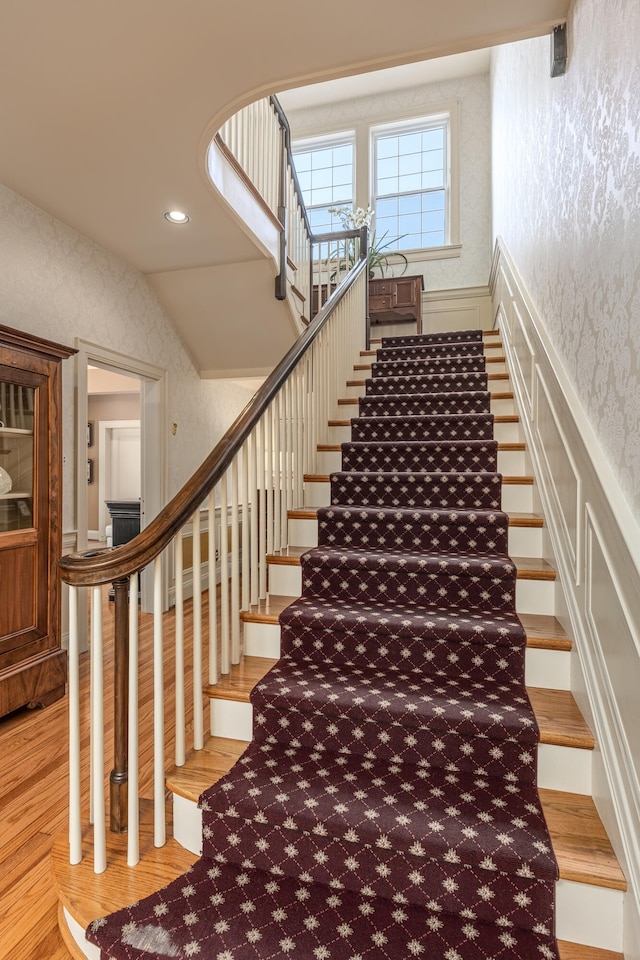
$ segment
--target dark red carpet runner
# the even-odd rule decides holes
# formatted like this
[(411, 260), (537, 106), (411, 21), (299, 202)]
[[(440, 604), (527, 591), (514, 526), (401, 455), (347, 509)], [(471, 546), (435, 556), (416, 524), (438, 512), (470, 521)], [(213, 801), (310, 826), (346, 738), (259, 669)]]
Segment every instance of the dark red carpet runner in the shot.
[(525, 634), (515, 611), (516, 572), (507, 552), (508, 519), (500, 509), (500, 482), (480, 331), (384, 339), (342, 457), (342, 470), (331, 476), (331, 505), (318, 511), (318, 545), (302, 557), (303, 595), (281, 614), (282, 658), (252, 693), (255, 739), (230, 774), (202, 795), (204, 855), (191, 871), (143, 902), (95, 922), (86, 935), (109, 958), (199, 957), (203, 960), (406, 960), (557, 960), (553, 914), (556, 867), (535, 785), (538, 729), (524, 686)]

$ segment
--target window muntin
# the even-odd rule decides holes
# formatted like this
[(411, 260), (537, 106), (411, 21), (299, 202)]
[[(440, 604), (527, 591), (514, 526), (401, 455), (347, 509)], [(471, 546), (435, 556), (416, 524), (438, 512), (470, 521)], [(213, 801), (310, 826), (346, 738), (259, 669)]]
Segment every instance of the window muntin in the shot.
[(343, 229), (339, 219), (335, 214), (328, 213), (330, 208), (338, 206), (352, 206), (354, 198), (354, 137), (342, 138), (328, 141), (303, 142), (293, 145), (294, 163), (313, 233), (329, 232)]
[(448, 140), (448, 124), (446, 118), (435, 121), (419, 121), (385, 128), (373, 134), (374, 205), (376, 212), (375, 228), (378, 240), (386, 234), (390, 250), (408, 250), (444, 246), (447, 242)]

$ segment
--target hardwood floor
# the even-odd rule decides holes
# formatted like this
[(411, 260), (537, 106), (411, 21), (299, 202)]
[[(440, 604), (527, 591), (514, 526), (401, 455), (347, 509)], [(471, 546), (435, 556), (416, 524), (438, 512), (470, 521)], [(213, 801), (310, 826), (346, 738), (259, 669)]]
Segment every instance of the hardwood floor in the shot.
[[(0, 960), (70, 960), (71, 956), (59, 932), (57, 894), (51, 882), (49, 856), (55, 835), (66, 826), (68, 801), (68, 704), (67, 697), (42, 710), (22, 710), (0, 720)], [(141, 744), (150, 743), (147, 734), (151, 727), (152, 673), (152, 618), (142, 613), (140, 625), (140, 668)], [(166, 766), (173, 764), (175, 709), (173, 656), (174, 610), (164, 616), (165, 644), (165, 727), (167, 735)], [(86, 716), (89, 697), (89, 657), (85, 654), (81, 659), (83, 782), (88, 784), (88, 748)], [(112, 610), (105, 593), (105, 676), (110, 679), (113, 654), (112, 635)], [(113, 724), (113, 692), (108, 678), (105, 684), (105, 724), (107, 751), (109, 751)], [(151, 772), (150, 749), (141, 749), (140, 770), (143, 795), (150, 797)], [(193, 724), (191, 672), (187, 678), (187, 744)], [(185, 634), (190, 630), (191, 602), (185, 605)], [(105, 777), (111, 766), (111, 757), (106, 756)], [(85, 790), (84, 809), (89, 800)], [(207, 615), (205, 595), (204, 623)], [(187, 649), (187, 664), (191, 654)]]

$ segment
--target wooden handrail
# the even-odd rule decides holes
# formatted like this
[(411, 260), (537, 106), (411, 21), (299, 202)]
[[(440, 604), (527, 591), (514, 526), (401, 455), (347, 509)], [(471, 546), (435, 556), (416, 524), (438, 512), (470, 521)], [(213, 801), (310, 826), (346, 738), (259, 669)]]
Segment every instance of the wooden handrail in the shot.
[(290, 168), (295, 190), (299, 202), (302, 215), (308, 235), (311, 237), (312, 231), (302, 192), (293, 159), (293, 154), (291, 144), (291, 136), (290, 125), (281, 105), (275, 95), (270, 96), (270, 102), (277, 116), (284, 135), (284, 145), (287, 157), (287, 161)]
[(106, 548), (75, 553), (63, 557), (58, 563), (62, 580), (74, 586), (95, 586), (123, 579), (142, 569), (156, 558), (185, 524), (225, 472), (249, 435), (300, 360), (317, 337), (334, 311), (366, 267), (366, 250), (360, 250), (361, 258), (259, 389), (200, 466), (182, 488), (151, 522), (133, 540), (115, 548)]

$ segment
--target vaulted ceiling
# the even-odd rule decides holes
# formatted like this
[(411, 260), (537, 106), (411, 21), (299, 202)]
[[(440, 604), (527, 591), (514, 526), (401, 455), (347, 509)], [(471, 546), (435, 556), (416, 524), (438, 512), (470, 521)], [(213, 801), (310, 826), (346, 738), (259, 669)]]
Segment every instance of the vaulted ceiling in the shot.
[[(329, 0), (312, 9), (296, 0), (224, 3), (200, 0), (3, 0), (0, 18), (0, 182), (149, 274), (254, 260), (259, 256), (253, 244), (230, 216), (209, 183), (205, 167), (205, 149), (223, 120), (238, 108), (264, 94), (317, 81), (460, 52), (543, 33), (566, 15), (569, 0), (405, 0), (393, 4), (372, 0), (365, 6)], [(165, 209), (185, 208), (192, 218), (187, 228), (174, 228), (163, 219)]]

